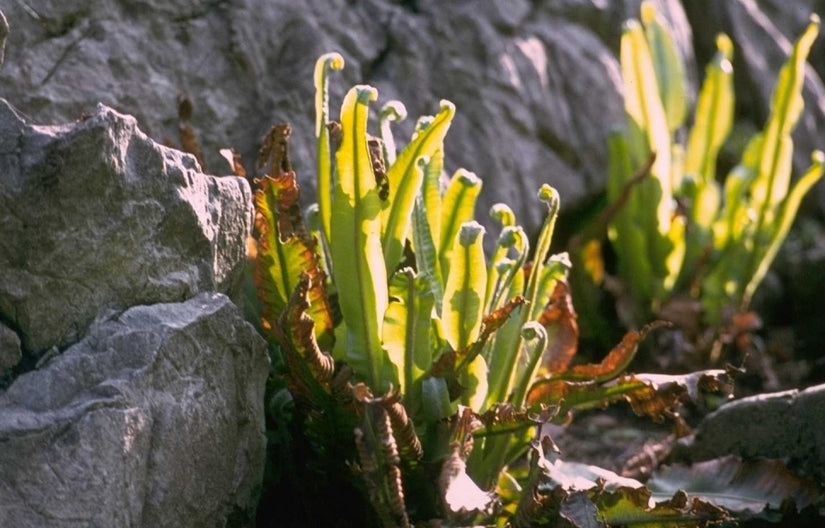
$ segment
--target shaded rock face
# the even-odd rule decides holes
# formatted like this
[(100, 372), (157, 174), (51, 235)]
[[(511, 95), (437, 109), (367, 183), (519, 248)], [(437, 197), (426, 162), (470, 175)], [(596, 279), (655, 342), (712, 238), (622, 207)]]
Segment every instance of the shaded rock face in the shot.
[(0, 323), (0, 380), (2, 376), (16, 366), (22, 357), (21, 344), (18, 336), (13, 330)]
[(156, 144), (137, 128), (136, 120), (102, 105), (86, 120), (63, 126), (31, 126), (4, 101), (0, 101), (0, 223), (4, 232), (0, 238), (0, 318), (17, 332), (25, 351), (35, 357), (55, 346), (61, 349), (79, 340), (101, 308), (123, 309), (138, 304), (181, 301), (203, 291), (234, 292), (242, 275), (246, 237), (250, 230), (252, 214), (249, 184), (241, 178), (204, 176), (191, 156)]
[[(411, 119), (399, 126), (398, 141), (406, 142), (417, 116), (436, 112), (440, 98), (455, 102), (459, 111), (447, 140), (446, 167), (451, 171), (461, 166), (477, 173), (486, 183), (480, 199), (480, 217), (493, 202), (507, 201), (532, 232), (545, 215), (535, 198), (536, 189), (546, 182), (558, 187), (565, 204), (572, 204), (602, 189), (607, 173), (606, 134), (624, 121), (617, 54), (622, 21), (638, 16), (640, 0), (530, 2), (526, 0), (491, 0), (444, 2), (437, 0), (237, 0), (218, 2), (199, 0), (158, 1), (96, 0), (84, 3), (39, 1), (34, 14), (15, 1), (5, 7), (11, 28), (0, 86), (3, 94), (34, 118), (50, 122), (74, 119), (99, 101), (135, 116), (150, 136), (158, 138), (177, 136), (176, 97), (188, 92), (196, 108), (191, 124), (201, 133), (207, 166), (213, 171), (228, 170), (216, 152), (229, 145), (240, 151), (250, 169), (262, 135), (275, 122), (287, 120), (293, 124), (292, 159), (305, 188), (304, 200), (314, 201), (314, 107), (312, 77), (315, 58), (327, 51), (340, 51), (348, 61), (345, 71), (332, 75), (332, 108), (335, 115), (344, 90), (359, 82), (379, 87), (379, 104), (397, 97), (407, 105)], [(656, 0), (657, 8), (670, 22), (694, 80), (708, 59), (717, 30), (729, 31), (737, 44), (737, 69), (743, 112), (761, 126), (768, 111), (768, 97), (789, 42), (800, 33), (817, 2)], [(811, 148), (822, 145), (816, 126), (825, 119), (823, 95), (812, 70), (808, 91), (808, 109), (797, 135), (798, 168), (807, 163)], [(692, 24), (701, 58), (696, 67)], [(825, 213), (825, 195), (818, 206)]]
[(65, 126), (35, 126), (0, 99), (0, 435), (0, 526), (31, 527), (110, 526), (252, 526), (265, 455), (263, 399), (270, 364), (265, 342), (225, 294), (238, 295), (252, 219), (251, 191), (245, 179), (204, 175), (193, 156), (156, 144), (138, 129), (136, 120), (100, 104), (92, 115)]
[(825, 482), (825, 429), (821, 426), (825, 415), (825, 385), (820, 385), (801, 391), (789, 391), (744, 398), (725, 405), (704, 419), (693, 436), (689, 437), (674, 451), (673, 458), (678, 460), (701, 461), (732, 454), (746, 458), (759, 457), (787, 459), (790, 468)]
[[(461, 166), (477, 173), (485, 182), (478, 213), (482, 218), (493, 202), (507, 201), (531, 232), (540, 224), (546, 211), (534, 197), (541, 183), (557, 186), (565, 203), (573, 203), (602, 187), (606, 173), (606, 135), (624, 120), (617, 52), (622, 20), (638, 15), (639, 0), (539, 2), (520, 0), (488, 0), (468, 2), (365, 0), (356, 2), (341, 0), (235, 0), (227, 2), (97, 0), (80, 4), (54, 1), (37, 3), (38, 21), (17, 2), (6, 7), (11, 29), (0, 89), (9, 99), (37, 120), (72, 120), (99, 101), (134, 115), (152, 138), (176, 137), (176, 95), (187, 91), (195, 105), (192, 125), (201, 132), (208, 168), (224, 167), (216, 152), (229, 145), (241, 151), (249, 169), (261, 137), (273, 122), (288, 120), (293, 124), (292, 158), (305, 189), (304, 199), (314, 201), (314, 108), (312, 75), (315, 59), (324, 52), (339, 50), (348, 61), (344, 71), (331, 76), (332, 109), (336, 115), (345, 89), (357, 83), (371, 83), (379, 89), (379, 104), (397, 98), (407, 105), (411, 118), (398, 127), (398, 141), (405, 144), (417, 116), (437, 112), (439, 99), (453, 100), (459, 110), (446, 146), (446, 167), (451, 171)], [(691, 33), (678, 0), (658, 0), (659, 10), (673, 22), (679, 43), (692, 63)]]
[(239, 309), (222, 294), (201, 294), (185, 302), (134, 307), (93, 323), (86, 337), (41, 368), (19, 377), (0, 399), (0, 526), (33, 527), (105, 526), (110, 527), (199, 527), (227, 525), (227, 519), (251, 519), (256, 487), (261, 483), (265, 445), (263, 414), (263, 392), (269, 365), (265, 342), (240, 315)]

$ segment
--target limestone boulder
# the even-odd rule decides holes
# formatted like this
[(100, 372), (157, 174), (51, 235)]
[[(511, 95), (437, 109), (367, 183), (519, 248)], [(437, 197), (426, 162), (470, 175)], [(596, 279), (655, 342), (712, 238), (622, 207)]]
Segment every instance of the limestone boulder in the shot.
[[(358, 2), (343, 0), (235, 0), (228, 2), (146, 0), (138, 4), (124, 0), (97, 0), (81, 3), (46, 0), (34, 6), (13, 2), (6, 6), (10, 27), (6, 62), (0, 76), (0, 91), (34, 119), (50, 122), (76, 118), (99, 101), (134, 116), (152, 138), (177, 140), (176, 96), (185, 91), (194, 103), (193, 125), (200, 133), (209, 170), (224, 166), (217, 150), (231, 146), (241, 152), (250, 170), (262, 136), (275, 121), (291, 121), (293, 128), (292, 159), (303, 185), (305, 201), (314, 201), (314, 92), (312, 76), (315, 59), (326, 51), (340, 51), (348, 62), (345, 70), (332, 76), (332, 107), (336, 113), (345, 90), (356, 83), (369, 83), (379, 88), (379, 105), (393, 98), (404, 101), (412, 117), (437, 112), (439, 99), (453, 100), (459, 110), (446, 145), (446, 167), (450, 172), (460, 167), (476, 172), (486, 183), (480, 199), (479, 217), (495, 202), (507, 201), (531, 232), (542, 222), (544, 211), (534, 196), (542, 182), (557, 186), (567, 206), (602, 189), (607, 172), (606, 134), (623, 120), (623, 111), (617, 54), (622, 21), (637, 16), (640, 0), (537, 2), (523, 0), (437, 1), (366, 0)], [(677, 39), (692, 65), (691, 32), (679, 1), (659, 0), (655, 3), (676, 29)], [(413, 118), (399, 126), (397, 141), (405, 144), (413, 128)]]
[(155, 143), (138, 128), (136, 120), (102, 105), (79, 121), (59, 126), (34, 125), (4, 101), (0, 101), (0, 316), (17, 332), (24, 351), (35, 359), (54, 346), (60, 349), (78, 341), (102, 308), (121, 310), (139, 304), (181, 301), (207, 290), (235, 294), (243, 272), (246, 238), (251, 229), (252, 211), (250, 187), (243, 178), (205, 176), (193, 157)]
[(790, 469), (815, 478), (820, 481), (825, 481), (825, 432), (821, 425), (825, 415), (825, 384), (799, 391), (795, 390), (759, 395), (740, 399), (725, 405), (705, 418), (698, 427), (694, 435), (683, 441), (673, 453), (674, 460), (703, 461), (732, 454), (747, 458), (757, 457), (778, 458), (786, 460)]
[(66, 528), (79, 526), (132, 527), (184, 527), (251, 526), (262, 476), (265, 447), (263, 411), (264, 390), (269, 367), (266, 344), (225, 295), (203, 293), (185, 302), (139, 306), (96, 320), (85, 338), (36, 370), (21, 375), (0, 397), (0, 526), (22, 528)]

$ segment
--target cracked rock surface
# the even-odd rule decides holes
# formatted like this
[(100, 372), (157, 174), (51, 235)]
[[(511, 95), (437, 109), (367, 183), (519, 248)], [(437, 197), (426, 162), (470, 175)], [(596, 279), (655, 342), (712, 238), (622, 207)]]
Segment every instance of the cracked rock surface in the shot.
[[(230, 146), (241, 152), (248, 169), (256, 158), (260, 139), (274, 122), (290, 121), (294, 132), (291, 153), (308, 201), (314, 194), (314, 109), (312, 76), (315, 59), (324, 52), (340, 51), (347, 61), (346, 69), (331, 76), (331, 107), (336, 115), (344, 90), (359, 82), (379, 88), (379, 105), (393, 98), (405, 102), (411, 117), (398, 126), (397, 141), (406, 142), (416, 117), (437, 112), (440, 98), (455, 102), (458, 112), (446, 141), (446, 167), (450, 172), (460, 167), (476, 172), (486, 183), (480, 198), (479, 218), (493, 202), (507, 201), (530, 231), (540, 225), (544, 212), (534, 198), (541, 182), (557, 186), (565, 203), (572, 205), (602, 190), (607, 173), (606, 134), (624, 121), (617, 55), (622, 21), (638, 16), (640, 0), (599, 1), (571, 0), (540, 2), (524, 0), (441, 1), (437, 0), (174, 0), (96, 0), (85, 2), (42, 0), (35, 3), (10, 2), (4, 8), (11, 27), (0, 84), (3, 95), (37, 121), (54, 122), (72, 120), (101, 102), (135, 116), (149, 136), (177, 140), (177, 95), (188, 93), (194, 105), (192, 124), (200, 133), (209, 170), (225, 166), (217, 151)], [(777, 0), (690, 1), (656, 0), (657, 9), (671, 23), (695, 85), (712, 53), (716, 32), (726, 30), (735, 40), (739, 106), (737, 114), (752, 127), (762, 126), (769, 104), (768, 96), (790, 42), (800, 34), (811, 12), (823, 9), (817, 0), (788, 3)], [(821, 75), (825, 75), (825, 49), (820, 42), (812, 53), (806, 92), (807, 108), (797, 135), (797, 171), (807, 165), (812, 146), (823, 147), (816, 126), (825, 120)], [(820, 184), (819, 210), (825, 211), (825, 184)]]
[(263, 411), (264, 388), (269, 366), (266, 344), (225, 295), (202, 293), (183, 303), (137, 306), (94, 323), (85, 338), (37, 370), (21, 375), (0, 399), (0, 526), (22, 528), (95, 526), (108, 527), (161, 527), (248, 526), (254, 517), (256, 490), (262, 480), (265, 445)]
[(801, 391), (793, 390), (743, 398), (727, 404), (705, 418), (692, 436), (682, 442), (671, 455), (676, 460), (701, 461), (732, 454), (746, 458), (759, 457), (787, 459), (789, 468), (825, 482), (825, 429), (821, 426), (825, 420), (825, 385), (819, 385)]
[[(460, 167), (476, 172), (486, 183), (478, 205), (480, 218), (494, 202), (507, 201), (529, 231), (539, 228), (545, 212), (534, 196), (543, 182), (556, 186), (567, 204), (586, 197), (602, 186), (606, 172), (606, 135), (624, 119), (617, 53), (621, 21), (637, 14), (640, 0), (612, 2), (530, 2), (526, 0), (438, 1), (348, 0), (192, 0), (158, 1), (96, 0), (82, 3), (48, 0), (34, 3), (34, 15), (14, 1), (5, 8), (11, 25), (6, 62), (0, 76), (1, 93), (34, 119), (49, 122), (75, 119), (99, 101), (135, 117), (150, 137), (177, 139), (177, 95), (185, 91), (194, 103), (192, 123), (202, 140), (208, 170), (227, 166), (218, 156), (219, 148), (232, 147), (241, 152), (248, 169), (256, 158), (260, 139), (274, 122), (289, 121), (292, 125), (291, 158), (304, 188), (303, 199), (313, 202), (315, 163), (313, 66), (318, 56), (331, 50), (343, 53), (347, 68), (331, 77), (331, 109), (336, 116), (345, 90), (357, 83), (370, 83), (380, 90), (376, 107), (393, 98), (405, 102), (411, 117), (397, 127), (397, 142), (406, 144), (418, 116), (437, 113), (441, 98), (457, 104), (457, 114), (446, 143), (446, 168), (451, 172)], [(691, 58), (689, 26), (678, 0), (657, 0), (660, 10), (675, 24), (679, 44)]]
[(204, 176), (192, 156), (156, 144), (138, 129), (135, 119), (101, 105), (85, 120), (61, 126), (35, 126), (0, 99), (0, 225), (4, 226), (0, 243), (0, 319), (18, 333), (24, 352), (36, 359), (53, 347), (61, 349), (78, 341), (101, 308), (121, 310), (134, 305), (185, 300), (203, 291), (235, 292), (243, 270), (245, 239), (251, 228), (252, 215), (251, 194), (247, 182), (241, 178)]

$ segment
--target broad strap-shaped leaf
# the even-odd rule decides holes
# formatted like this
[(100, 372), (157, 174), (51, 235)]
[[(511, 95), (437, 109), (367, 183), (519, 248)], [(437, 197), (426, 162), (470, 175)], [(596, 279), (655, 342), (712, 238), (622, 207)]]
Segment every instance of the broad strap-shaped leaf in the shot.
[(693, 126), (690, 131), (685, 157), (684, 170), (686, 177), (683, 183), (683, 191), (689, 199), (689, 212), (690, 224), (687, 230), (687, 246), (682, 272), (682, 284), (692, 281), (697, 269), (713, 241), (712, 225), (718, 216), (722, 198), (722, 194), (716, 179), (716, 168), (718, 152), (729, 134), (733, 124), (734, 102), (733, 70), (732, 65), (733, 44), (726, 35), (718, 35), (717, 40), (717, 53), (705, 70), (705, 78), (697, 102)]
[(624, 203), (615, 209), (615, 216), (609, 225), (608, 234), (618, 256), (619, 275), (629, 278), (635, 296), (643, 303), (653, 298), (655, 282), (651, 279), (654, 275), (650, 257), (649, 243), (643, 229), (639, 228), (636, 216), (643, 205), (640, 192), (632, 192), (635, 186), (630, 182), (634, 181), (628, 142), (624, 135), (619, 133), (611, 133), (608, 138), (609, 172), (607, 186), (608, 198), (611, 204)]
[[(788, 196), (792, 166), (793, 142), (790, 135), (803, 108), (802, 90), (806, 59), (819, 30), (819, 18), (812, 17), (811, 23), (793, 47), (792, 54), (780, 72), (773, 96), (770, 116), (763, 131), (752, 139), (736, 172), (739, 177), (730, 187), (726, 184), (726, 200), (724, 216), (727, 232), (721, 232), (729, 241), (722, 265), (714, 269), (703, 285), (711, 292), (724, 290), (724, 295), (717, 299), (707, 310), (709, 321), (717, 321), (725, 304), (741, 308), (745, 307), (771, 261), (774, 244), (780, 243), (776, 226), (781, 224), (785, 201)], [(735, 191), (734, 202), (728, 196)], [(715, 229), (715, 237), (719, 236), (721, 230)]]
[(661, 298), (671, 289), (679, 275), (680, 267), (674, 265), (674, 260), (669, 260), (675, 246), (683, 242), (672, 232), (671, 223), (675, 215), (675, 208), (673, 198), (674, 178), (671, 137), (663, 104), (660, 97), (655, 68), (650, 48), (641, 26), (637, 21), (631, 20), (625, 24), (620, 46), (621, 66), (625, 89), (625, 107), (628, 118), (626, 134), (630, 166), (641, 167), (653, 152), (656, 156), (650, 171), (653, 178), (643, 181), (634, 191), (638, 196), (626, 213), (632, 218), (629, 231), (618, 231), (619, 245), (627, 243), (625, 239), (644, 237), (645, 252), (635, 258), (649, 259), (652, 274), (648, 276), (637, 276), (633, 285), (634, 289), (647, 284), (646, 288), (651, 291), (651, 296), (643, 298), (647, 301)]
[(453, 176), (444, 194), (438, 211), (441, 217), (439, 242), (437, 246), (442, 276), (446, 280), (449, 275), (454, 245), (457, 236), (462, 225), (473, 220), (476, 201), (482, 186), (481, 180), (473, 173), (460, 168)]
[[(657, 74), (649, 46), (642, 27), (636, 20), (626, 22), (620, 45), (621, 68), (625, 89), (625, 108), (630, 120), (630, 144), (631, 160), (640, 166), (652, 151), (656, 156), (651, 172), (661, 188), (662, 199), (656, 201), (656, 216), (659, 221), (658, 229), (663, 230), (668, 226), (672, 212), (668, 201), (672, 194), (672, 184), (670, 176), (671, 164), (671, 138), (664, 107), (661, 100), (657, 79)], [(643, 138), (647, 144), (646, 148), (634, 141)], [(641, 133), (641, 138), (633, 138), (633, 133)], [(654, 229), (658, 226), (649, 226)]]
[(788, 146), (789, 137), (796, 125), (804, 107), (802, 89), (805, 77), (806, 61), (813, 43), (818, 35), (820, 22), (819, 17), (813, 14), (810, 23), (794, 46), (790, 57), (780, 71), (771, 102), (771, 115), (764, 129), (765, 139), (759, 173), (760, 184), (753, 188), (756, 203), (775, 204), (783, 200), (789, 185), (790, 167), (785, 171)]
[[(473, 360), (477, 355), (482, 354), (489, 342), (498, 332), (503, 327), (512, 321), (512, 316), (518, 312), (525, 302), (524, 298), (520, 296), (516, 296), (502, 306), (483, 318), (480, 331), (477, 340), (455, 354), (458, 363), (456, 367), (459, 371), (466, 364)], [(486, 363), (489, 355), (484, 354)]]
[[(420, 195), (427, 221), (431, 231), (431, 237), (436, 249), (441, 250), (442, 236), (443, 195), (447, 184), (443, 181), (444, 161), (444, 150), (437, 150), (425, 164), (420, 163), (427, 158), (421, 158), (418, 163), (423, 169), (424, 175)], [(442, 279), (445, 273), (441, 273)]]
[(774, 224), (779, 221), (780, 208), (788, 193), (792, 171), (793, 141), (790, 135), (796, 125), (804, 107), (802, 92), (805, 76), (806, 60), (819, 31), (819, 18), (814, 15), (807, 29), (794, 45), (791, 55), (780, 71), (771, 102), (771, 113), (763, 131), (762, 150), (760, 154), (757, 176), (750, 186), (751, 206), (756, 212), (755, 238), (752, 242), (757, 249), (748, 256), (746, 270), (747, 274), (738, 292), (738, 301), (744, 301), (746, 285), (759, 269), (764, 252), (759, 250), (768, 246), (774, 238)]
[(541, 358), (547, 345), (548, 336), (544, 327), (536, 321), (531, 321), (523, 325), (521, 335), (524, 348), (525, 363), (524, 367), (516, 370), (516, 377), (513, 389), (512, 402), (519, 407), (524, 407), (528, 390), (537, 374)]
[(422, 389), (421, 393), (422, 407), (422, 411), (425, 418), (425, 423), (430, 424), (434, 424), (446, 419), (451, 413), (451, 400), (446, 380), (440, 377), (428, 377), (422, 380)]
[[(519, 345), (522, 338), (521, 333), (522, 328), (523, 312), (529, 310), (529, 306), (524, 306), (525, 300), (521, 297), (516, 297), (521, 301), (516, 305), (511, 301), (499, 310), (505, 309), (509, 312), (506, 319), (502, 319), (503, 324), (495, 333), (483, 352), (489, 366), (489, 378), (488, 395), (483, 409), (487, 409), (497, 403), (507, 401), (514, 385), (518, 361), (521, 353)], [(518, 274), (516, 282), (522, 286), (513, 290), (523, 291), (523, 272)]]
[(333, 323), (332, 310), (325, 289), (326, 276), (319, 259), (317, 241), (309, 235), (303, 222), (298, 205), (300, 190), (294, 172), (289, 171), (275, 177), (265, 176), (257, 181), (259, 187), (254, 196), (256, 211), (255, 226), (258, 245), (255, 272), (255, 280), (262, 306), (263, 326), (269, 330), (285, 308), (303, 273), (310, 276), (309, 304), (309, 314), (315, 322), (315, 333), (324, 348), (332, 344)]
[(544, 183), (538, 193), (539, 200), (547, 205), (548, 212), (539, 235), (533, 261), (532, 269), (529, 275), (525, 296), (532, 310), (540, 311), (544, 303), (539, 303), (539, 295), (543, 293), (540, 288), (541, 281), (544, 277), (543, 270), (546, 265), (545, 261), (548, 257), (556, 222), (560, 208), (560, 198), (557, 190)]
[(390, 184), (390, 192), (383, 215), (384, 222), (382, 240), (385, 262), (389, 273), (396, 267), (401, 257), (408, 232), (415, 199), (423, 181), (423, 175), (416, 164), (421, 157), (431, 158), (437, 151), (443, 151), (443, 141), (455, 112), (455, 106), (447, 101), (442, 101), (440, 111), (426, 128), (418, 132), (413, 139), (402, 151), (386, 173)]
[(339, 294), (339, 301), (347, 331), (344, 358), (348, 364), (376, 390), (384, 390), (398, 381), (387, 375), (389, 366), (380, 339), (380, 329), (388, 302), (387, 279), (380, 239), (381, 225), (381, 205), (367, 145), (366, 129), (370, 102), (377, 97), (376, 89), (359, 84), (347, 93), (341, 110), (342, 142), (336, 156), (336, 173), (335, 198), (333, 203), (330, 248), (334, 264), (333, 274)]
[(430, 335), (434, 297), (427, 283), (410, 268), (405, 268), (395, 273), (390, 281), (389, 304), (384, 316), (382, 331), (382, 341), (390, 361), (398, 369), (399, 388), (408, 403), (412, 403), (411, 408), (415, 409), (413, 385), (429, 370), (432, 360), (433, 341)]
[(773, 227), (773, 235), (767, 248), (762, 248), (762, 257), (758, 265), (744, 291), (743, 304), (747, 305), (767, 272), (785, 238), (790, 230), (802, 200), (811, 188), (822, 178), (825, 161), (825, 152), (817, 150), (812, 155), (812, 164), (803, 176), (799, 179), (785, 199), (777, 223)]
[(478, 339), (481, 328), (483, 313), (483, 299), (486, 287), (486, 267), (483, 248), (484, 227), (476, 222), (468, 222), (463, 224), (454, 238), (452, 261), (447, 279), (441, 313), (441, 318), (446, 338), (453, 350), (462, 350)]
[[(440, 215), (441, 197), (438, 180), (440, 175), (443, 159), (442, 151), (438, 151), (431, 159), (420, 158), (417, 165), (424, 175), (421, 191), (416, 198), (412, 214), (411, 231), (411, 237), (418, 272), (427, 283), (434, 297), (436, 310), (440, 312), (442, 304), (444, 284), (439, 257), (437, 252), (438, 244), (433, 235), (440, 236)], [(430, 223), (436, 221), (436, 226)]]
[(328, 86), (327, 74), (329, 70), (341, 70), (344, 66), (344, 59), (339, 53), (328, 53), (320, 56), (316, 63), (314, 73), (316, 122), (315, 123), (315, 133), (317, 140), (318, 194), (318, 201), (324, 235), (329, 240), (331, 233), (331, 212), (333, 192), (332, 179), (332, 157), (329, 132), (327, 128), (327, 123), (329, 119)]
[(557, 282), (567, 280), (572, 264), (567, 253), (563, 252), (550, 256), (547, 260), (546, 264), (535, 272), (541, 275), (538, 278), (538, 283), (537, 296), (532, 300), (531, 305), (530, 320), (538, 320), (545, 306), (551, 302), (552, 296)]
[(717, 154), (732, 129), (735, 98), (734, 94), (732, 61), (733, 45), (729, 37), (720, 34), (716, 40), (717, 52), (705, 70), (705, 78), (697, 101), (694, 120), (688, 139), (684, 171), (706, 185), (715, 181)]
[(669, 129), (673, 132), (683, 125), (687, 112), (687, 92), (685, 70), (681, 56), (674, 42), (671, 30), (656, 12), (653, 2), (646, 1), (641, 4), (641, 19), (654, 67), (660, 98), (663, 104)]
[(550, 292), (542, 292), (542, 281), (555, 273), (557, 265), (556, 259), (546, 262), (560, 205), (559, 197), (556, 190), (545, 184), (539, 190), (538, 197), (548, 208), (548, 213), (539, 235), (531, 269), (523, 287), (525, 271), (519, 267), (512, 278), (511, 292), (523, 292), (527, 305), (519, 309), (516, 317), (511, 319), (495, 339), (492, 345), (485, 354), (490, 360), (492, 375), (487, 403), (489, 405), (509, 397), (515, 386), (521, 382), (524, 366), (519, 364), (519, 358), (523, 351), (524, 337), (522, 331), (527, 322), (536, 318), (533, 314), (541, 311), (535, 307), (546, 294), (549, 298)]
[(473, 409), (482, 408), (488, 391), (488, 382), (489, 370), (485, 358), (478, 354), (471, 358), (467, 358), (462, 363), (463, 366), (457, 371), (457, 381), (461, 388), (461, 403)]

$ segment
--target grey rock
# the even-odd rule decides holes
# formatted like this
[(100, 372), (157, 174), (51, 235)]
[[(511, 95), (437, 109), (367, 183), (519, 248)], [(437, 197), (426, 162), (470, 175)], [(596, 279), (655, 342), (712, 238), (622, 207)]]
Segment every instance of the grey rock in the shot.
[(788, 460), (790, 468), (825, 482), (825, 429), (821, 426), (825, 420), (825, 385), (820, 385), (801, 391), (793, 390), (744, 398), (725, 405), (705, 418), (698, 427), (695, 433), (674, 450), (672, 458), (679, 460), (701, 461), (732, 454), (747, 458), (752, 457), (780, 458)]
[(262, 476), (265, 449), (263, 399), (269, 363), (265, 341), (241, 317), (238, 308), (221, 294), (201, 294), (183, 303), (138, 306), (104, 320), (97, 320), (84, 339), (47, 363), (43, 368), (18, 377), (0, 399), (0, 526), (22, 528), (94, 526), (107, 527), (223, 527), (231, 516), (234, 522), (252, 517)]
[(234, 177), (220, 178), (203, 174), (192, 156), (156, 144), (138, 129), (135, 119), (100, 105), (94, 114), (78, 122), (61, 126), (32, 126), (4, 101), (0, 101), (0, 223), (4, 230), (0, 242), (0, 318), (12, 322), (22, 341), (24, 351), (36, 356), (55, 345), (61, 348), (77, 342), (102, 308), (123, 309), (133, 305), (180, 301), (206, 290), (235, 294), (243, 272), (246, 239), (252, 226), (251, 192), (246, 180)]
[[(188, 92), (196, 107), (191, 123), (201, 133), (207, 167), (224, 167), (216, 152), (231, 145), (242, 153), (249, 170), (261, 137), (273, 122), (287, 120), (293, 124), (292, 158), (304, 188), (304, 201), (314, 201), (314, 110), (312, 73), (316, 57), (327, 51), (340, 51), (348, 62), (345, 70), (332, 76), (331, 99), (334, 116), (345, 90), (357, 82), (379, 87), (379, 104), (393, 98), (404, 101), (412, 117), (437, 112), (439, 99), (453, 100), (459, 110), (446, 144), (446, 167), (451, 171), (464, 166), (485, 180), (478, 211), (483, 218), (492, 202), (508, 201), (531, 232), (543, 221), (544, 210), (534, 197), (541, 183), (556, 185), (568, 205), (602, 188), (607, 170), (605, 137), (623, 118), (617, 54), (622, 20), (637, 15), (640, 0), (539, 2), (492, 0), (470, 1), (316, 0), (148, 1), (100, 0), (82, 3), (50, 1), (36, 3), (37, 19), (19, 3), (10, 3), (6, 13), (12, 25), (0, 90), (25, 112), (44, 122), (73, 119), (99, 101), (134, 115), (152, 138), (176, 137), (176, 98), (179, 92)], [(660, 0), (655, 3), (676, 28), (678, 42), (692, 62), (690, 29), (678, 0)], [(398, 142), (405, 143), (413, 127), (412, 118), (399, 127)]]
[(0, 322), (0, 376), (10, 369), (17, 365), (22, 356), (20, 339), (14, 331)]

